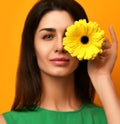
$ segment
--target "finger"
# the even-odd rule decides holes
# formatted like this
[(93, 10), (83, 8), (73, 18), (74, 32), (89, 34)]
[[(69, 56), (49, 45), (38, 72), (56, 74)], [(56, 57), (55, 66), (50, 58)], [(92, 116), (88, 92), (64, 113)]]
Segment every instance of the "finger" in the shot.
[(109, 31), (111, 36), (112, 42), (112, 46), (114, 49), (115, 50), (119, 49), (118, 48), (118, 43), (115, 31), (114, 30), (113, 26), (109, 26)]
[(108, 39), (106, 37), (104, 43), (102, 47), (103, 51), (105, 49), (107, 49), (111, 47), (111, 45)]

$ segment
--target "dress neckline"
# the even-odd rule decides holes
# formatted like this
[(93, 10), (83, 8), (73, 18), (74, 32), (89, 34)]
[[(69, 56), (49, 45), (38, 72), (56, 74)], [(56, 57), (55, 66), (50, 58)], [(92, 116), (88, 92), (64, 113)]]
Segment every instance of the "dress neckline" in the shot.
[(85, 104), (83, 104), (80, 106), (81, 107), (75, 110), (67, 111), (60, 111), (49, 109), (44, 108), (40, 107), (35, 108), (39, 111), (43, 111), (51, 113), (76, 113), (83, 110), (85, 106)]

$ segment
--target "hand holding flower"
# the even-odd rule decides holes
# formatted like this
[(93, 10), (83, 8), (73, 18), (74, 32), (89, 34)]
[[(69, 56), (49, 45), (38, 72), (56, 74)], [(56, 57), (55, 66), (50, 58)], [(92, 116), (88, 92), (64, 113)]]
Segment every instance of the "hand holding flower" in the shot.
[(98, 75), (98, 76), (103, 75), (110, 75), (111, 73), (116, 60), (117, 56), (118, 45), (116, 35), (112, 26), (110, 26), (109, 29), (111, 36), (112, 40), (112, 44), (111, 45), (108, 39), (105, 39), (104, 45), (102, 47), (103, 51), (100, 55), (99, 53), (98, 55), (93, 61), (89, 61), (88, 64), (88, 72), (91, 78), (95, 77), (94, 78)]
[(64, 49), (70, 53), (72, 57), (77, 57), (80, 61), (83, 60), (89, 60), (88, 65), (88, 72), (91, 79), (93, 78), (97, 78), (97, 76), (104, 75), (109, 75), (109, 77), (111, 73), (117, 56), (117, 47), (118, 47), (117, 43), (117, 39), (113, 28), (110, 26), (109, 30), (111, 35), (112, 41), (112, 46), (109, 41), (104, 35), (104, 31), (100, 29), (99, 25), (95, 22), (86, 22), (85, 18), (84, 20), (80, 19), (79, 21), (75, 21), (75, 23), (67, 28), (67, 32), (64, 34), (66, 35), (63, 40)]

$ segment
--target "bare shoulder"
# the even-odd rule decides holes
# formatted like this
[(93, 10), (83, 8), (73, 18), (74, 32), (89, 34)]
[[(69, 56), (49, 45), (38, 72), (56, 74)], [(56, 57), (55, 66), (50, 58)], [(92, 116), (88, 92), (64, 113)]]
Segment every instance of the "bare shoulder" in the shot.
[(1, 114), (0, 116), (0, 124), (6, 124), (6, 123), (3, 116)]

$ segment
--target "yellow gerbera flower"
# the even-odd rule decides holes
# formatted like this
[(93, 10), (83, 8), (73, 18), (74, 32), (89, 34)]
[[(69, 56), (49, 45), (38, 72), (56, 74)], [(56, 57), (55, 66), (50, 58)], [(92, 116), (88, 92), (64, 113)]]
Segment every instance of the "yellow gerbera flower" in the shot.
[(90, 21), (87, 23), (85, 19), (80, 19), (79, 21), (75, 21), (74, 24), (68, 27), (64, 37), (63, 40), (64, 49), (70, 53), (72, 57), (76, 57), (80, 60), (86, 59), (84, 60), (91, 60), (89, 59), (93, 60), (96, 57), (98, 53), (102, 53), (102, 48), (101, 48), (104, 41), (104, 31), (100, 29), (100, 27), (96, 22), (92, 22)]

